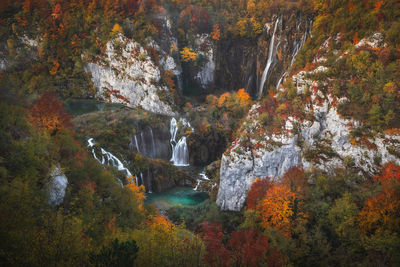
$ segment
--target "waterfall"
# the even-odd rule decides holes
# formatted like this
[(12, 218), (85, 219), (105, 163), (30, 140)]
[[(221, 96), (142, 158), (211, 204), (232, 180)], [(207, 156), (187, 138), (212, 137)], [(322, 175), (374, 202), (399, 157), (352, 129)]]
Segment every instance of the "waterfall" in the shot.
[(172, 142), (173, 141), (175, 142), (177, 132), (178, 128), (177, 126), (177, 122), (175, 118), (172, 118), (170, 124), (170, 131), (171, 137), (170, 141)]
[[(276, 86), (276, 89), (278, 89), (283, 80), (287, 74), (294, 63), (297, 55), (303, 46), (306, 40), (307, 36), (307, 29), (305, 29), (305, 33), (304, 31), (300, 39), (301, 40), (297, 40), (297, 38), (294, 43), (293, 50), (291, 57), (290, 66), (289, 64), (288, 68), (279, 80)], [(300, 23), (298, 24), (297, 24), (296, 28), (299, 32), (301, 23)], [(311, 28), (311, 23), (310, 26)]]
[(197, 183), (195, 188), (193, 190), (197, 191), (200, 185), (205, 179), (205, 181), (209, 181), (211, 180), (207, 177), (206, 172), (206, 170), (204, 169), (203, 168), (202, 172), (199, 173), (200, 178), (198, 180), (197, 178)]
[(132, 175), (131, 173), (123, 164), (119, 159), (109, 152), (101, 148), (101, 153), (107, 157), (107, 164), (117, 168), (120, 171), (125, 171), (126, 175), (128, 177)]
[[(116, 168), (120, 171), (124, 171), (127, 177), (128, 177), (132, 175), (128, 168), (126, 168), (120, 160), (115, 156), (111, 153), (100, 147), (102, 155), (102, 160), (100, 161), (97, 157), (94, 148), (95, 143), (93, 138), (88, 139), (88, 147), (92, 149), (92, 153), (94, 158), (104, 165), (105, 164), (111, 165)], [(121, 185), (122, 187), (122, 183), (123, 182), (119, 181)]]
[(270, 42), (269, 49), (268, 58), (267, 63), (261, 78), (261, 81), (259, 89), (259, 93), (258, 98), (261, 98), (263, 90), (264, 85), (266, 80), (268, 76), (269, 70), (273, 61), (274, 47), (275, 35), (279, 19), (277, 17), (275, 24), (273, 34)]
[(282, 82), (284, 78), (287, 74), (287, 72), (285, 72), (281, 77), (278, 82), (276, 86), (277, 91), (278, 90), (280, 85)]
[(197, 183), (196, 187), (192, 190), (197, 191), (198, 189), (198, 188), (200, 185), (202, 181), (203, 180), (199, 179), (198, 178)]
[(141, 137), (142, 148), (143, 152), (142, 150), (143, 155), (147, 155), (147, 150), (146, 143), (144, 138), (143, 131), (142, 131), (140, 135)]
[(147, 170), (148, 184), (148, 193), (152, 193), (151, 182), (152, 182), (151, 179), (150, 173), (150, 169)]
[[(171, 137), (170, 142), (172, 150), (172, 156), (170, 161), (172, 161), (175, 166), (189, 166), (189, 156), (188, 149), (185, 136), (181, 137), (179, 141), (177, 143), (176, 140), (176, 136), (178, 129), (177, 122), (175, 118), (171, 119), (170, 127), (170, 131)], [(186, 124), (190, 127), (190, 123), (186, 122), (188, 121), (182, 120), (187, 123)]]
[(135, 145), (137, 149), (137, 152), (140, 153), (140, 151), (137, 138), (136, 133), (134, 136), (135, 141)]
[(151, 148), (152, 156), (150, 157), (154, 158), (158, 157), (157, 156), (155, 144), (153, 132), (151, 127), (149, 125), (151, 139), (152, 149)]

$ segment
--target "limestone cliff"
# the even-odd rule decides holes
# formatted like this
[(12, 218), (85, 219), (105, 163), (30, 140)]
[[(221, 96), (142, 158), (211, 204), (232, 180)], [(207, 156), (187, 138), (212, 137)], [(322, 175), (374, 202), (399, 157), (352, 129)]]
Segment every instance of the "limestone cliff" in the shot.
[[(358, 127), (362, 126), (361, 122), (342, 117), (338, 112), (337, 108), (338, 104), (348, 101), (345, 97), (339, 99), (320, 89), (324, 86), (328, 86), (310, 78), (314, 74), (320, 74), (327, 73), (329, 69), (325, 66), (323, 57), (318, 57), (314, 59), (315, 66), (314, 70), (303, 71), (291, 76), (291, 81), (297, 92), (298, 97), (307, 94), (311, 94), (307, 102), (304, 119), (300, 119), (289, 115), (286, 119), (279, 133), (265, 132), (256, 138), (254, 134), (260, 132), (263, 128), (259, 121), (261, 113), (259, 104), (255, 104), (250, 111), (241, 129), (242, 133), (222, 157), (220, 172), (220, 182), (217, 203), (223, 210), (231, 210), (238, 211), (243, 207), (250, 185), (256, 177), (264, 178), (267, 176), (271, 178), (277, 178), (281, 176), (290, 168), (301, 164), (305, 170), (319, 169), (331, 174), (336, 168), (352, 168), (361, 175), (369, 177), (377, 173), (382, 165), (390, 161), (400, 164), (400, 160), (393, 151), (398, 151), (400, 147), (400, 136), (396, 135), (382, 134), (362, 140), (352, 137), (352, 131)], [(380, 34), (376, 33), (369, 38), (359, 41), (364, 46), (374, 47), (386, 45), (381, 42)], [(328, 48), (321, 45), (320, 52)]]

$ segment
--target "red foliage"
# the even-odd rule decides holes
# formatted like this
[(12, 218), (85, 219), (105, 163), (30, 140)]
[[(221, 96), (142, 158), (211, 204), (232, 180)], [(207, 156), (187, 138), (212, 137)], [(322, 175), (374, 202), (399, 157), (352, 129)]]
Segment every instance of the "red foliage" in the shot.
[(248, 229), (236, 231), (232, 233), (229, 240), (228, 245), (234, 253), (232, 253), (233, 259), (235, 262), (234, 266), (263, 266), (264, 257), (269, 247), (268, 240), (266, 236), (257, 232), (251, 228)]
[(226, 248), (222, 242), (224, 235), (221, 230), (220, 226), (215, 223), (210, 224), (204, 221), (201, 225), (202, 238), (205, 244), (206, 248), (206, 254), (204, 260), (207, 265), (212, 266), (230, 266), (231, 256), (231, 252)]
[(109, 100), (110, 100), (110, 97), (113, 96), (125, 102), (126, 103), (130, 103), (130, 101), (125, 97), (120, 94), (120, 90), (114, 89), (107, 89), (106, 87), (106, 99)]
[(256, 178), (251, 185), (250, 190), (249, 188), (248, 195), (246, 201), (246, 209), (248, 210), (252, 209), (256, 209), (257, 205), (258, 202), (264, 197), (266, 192), (270, 186), (271, 186), (272, 182), (268, 176), (264, 179)]
[(391, 162), (388, 162), (384, 167), (380, 176), (376, 177), (376, 178), (380, 183), (384, 184), (392, 180), (397, 180), (398, 183), (400, 183), (400, 167)]
[(66, 112), (65, 108), (59, 100), (57, 95), (48, 91), (43, 93), (38, 99), (31, 107), (31, 112), (30, 121), (36, 128), (47, 129), (53, 134), (59, 129), (68, 127), (72, 126), (71, 120), (72, 116)]
[(281, 179), (282, 183), (283, 184), (289, 186), (292, 192), (296, 193), (297, 198), (300, 194), (304, 195), (306, 192), (308, 185), (304, 171), (302, 167), (298, 166), (294, 167), (293, 167), (287, 171)]

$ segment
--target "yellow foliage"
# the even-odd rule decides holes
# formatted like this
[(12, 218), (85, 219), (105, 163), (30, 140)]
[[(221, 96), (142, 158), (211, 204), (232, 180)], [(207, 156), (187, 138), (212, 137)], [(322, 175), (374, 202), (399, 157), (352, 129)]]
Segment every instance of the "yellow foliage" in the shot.
[(127, 176), (128, 184), (124, 187), (130, 190), (140, 202), (139, 207), (141, 209), (143, 209), (143, 201), (145, 198), (145, 188), (143, 185), (139, 186), (137, 186), (135, 181), (136, 179), (136, 177), (132, 175), (128, 177)]
[(123, 31), (122, 27), (117, 23), (113, 26), (112, 32), (113, 34), (122, 33)]
[(196, 60), (198, 54), (191, 49), (192, 48), (184, 47), (180, 53), (181, 53), (181, 59), (185, 62), (193, 61)]

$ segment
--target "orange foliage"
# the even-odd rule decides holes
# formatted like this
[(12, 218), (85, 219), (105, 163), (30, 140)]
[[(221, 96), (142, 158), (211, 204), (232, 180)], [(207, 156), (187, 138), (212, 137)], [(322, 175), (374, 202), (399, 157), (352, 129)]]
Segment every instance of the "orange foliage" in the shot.
[(250, 95), (246, 92), (244, 88), (240, 89), (239, 89), (237, 93), (240, 104), (246, 106), (251, 104), (251, 100)]
[(400, 135), (400, 128), (390, 128), (392, 129), (388, 129), (384, 131), (386, 134), (393, 135)]
[(384, 4), (384, 1), (379, 1), (374, 4), (375, 8), (374, 9), (375, 11), (379, 11), (381, 6)]
[(398, 230), (400, 227), (400, 219), (398, 215), (400, 210), (400, 167), (391, 162), (386, 164), (382, 171), (381, 175), (377, 176), (375, 181), (379, 181), (382, 186), (381, 190), (377, 195), (373, 196), (366, 200), (363, 208), (360, 213), (359, 218), (360, 228), (367, 233), (378, 233), (388, 229), (391, 230)]
[(140, 210), (143, 210), (143, 201), (145, 198), (145, 188), (143, 185), (137, 186), (135, 180), (136, 180), (135, 176), (131, 175), (132, 176), (127, 177), (128, 184), (125, 185), (125, 188), (129, 189), (140, 202), (139, 207)]
[(218, 41), (220, 40), (220, 29), (219, 25), (215, 24), (213, 26), (213, 30), (211, 34), (213, 40)]
[(35, 127), (47, 130), (54, 134), (59, 129), (71, 126), (71, 116), (66, 111), (62, 103), (58, 100), (58, 96), (50, 92), (44, 92), (38, 99), (31, 107), (31, 112), (30, 121)]
[(149, 226), (150, 230), (154, 232), (171, 233), (174, 229), (173, 224), (167, 220), (167, 218), (163, 216), (156, 216), (149, 222)]
[(223, 106), (227, 103), (229, 98), (230, 98), (231, 94), (227, 92), (223, 94), (218, 98), (217, 105), (218, 107), (222, 107)]
[(284, 235), (288, 237), (290, 235), (291, 227), (291, 221), (290, 219), (294, 212), (293, 212), (295, 197), (295, 193), (293, 193), (287, 185), (283, 185), (273, 184), (267, 191), (263, 200), (259, 203), (258, 208), (262, 219), (261, 224), (264, 228), (273, 227)]
[(400, 226), (400, 221), (398, 215), (399, 210), (400, 212), (400, 198), (399, 196), (400, 192), (396, 192), (392, 190), (389, 191), (385, 190), (380, 193), (370, 198), (366, 201), (362, 210), (359, 216), (360, 227), (363, 231), (371, 233), (376, 232), (380, 232), (387, 228), (395, 230), (398, 230)]
[(56, 60), (54, 61), (53, 62), (53, 66), (50, 70), (49, 73), (52, 75), (58, 74), (57, 73), (60, 66), (59, 62)]
[(358, 32), (357, 31), (353, 37), (353, 44), (356, 45), (360, 40), (358, 36)]

